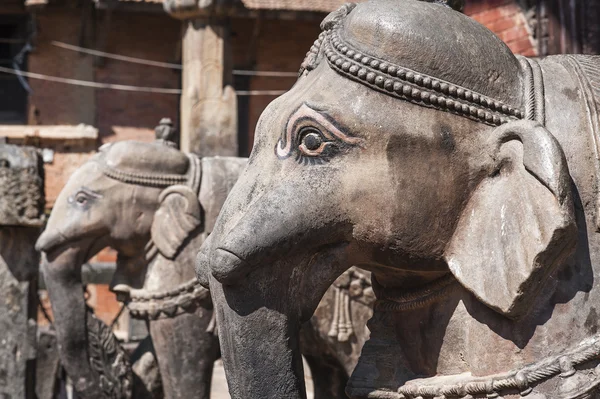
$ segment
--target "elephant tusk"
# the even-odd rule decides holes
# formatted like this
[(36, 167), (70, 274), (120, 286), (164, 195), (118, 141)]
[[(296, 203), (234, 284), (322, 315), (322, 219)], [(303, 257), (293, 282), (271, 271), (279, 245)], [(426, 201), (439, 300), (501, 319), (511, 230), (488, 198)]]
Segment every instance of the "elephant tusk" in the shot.
[(131, 297), (131, 290), (133, 289), (129, 286), (125, 284), (118, 284), (113, 287), (112, 287), (111, 291), (115, 293), (118, 301), (120, 302), (127, 303), (130, 301)]
[(332, 338), (337, 338), (339, 330), (338, 328), (339, 318), (339, 306), (341, 291), (342, 290), (334, 285), (335, 294), (334, 303), (334, 310), (333, 317), (330, 330), (328, 336)]
[(207, 327), (206, 332), (211, 334), (216, 335), (218, 334), (218, 327), (216, 317), (216, 313), (217, 312), (213, 311), (209, 324)]
[(353, 329), (350, 316), (350, 308), (351, 304), (350, 299), (348, 292), (342, 292), (343, 300), (343, 313), (344, 317), (340, 327), (340, 332), (338, 336), (338, 342), (347, 342), (354, 332)]

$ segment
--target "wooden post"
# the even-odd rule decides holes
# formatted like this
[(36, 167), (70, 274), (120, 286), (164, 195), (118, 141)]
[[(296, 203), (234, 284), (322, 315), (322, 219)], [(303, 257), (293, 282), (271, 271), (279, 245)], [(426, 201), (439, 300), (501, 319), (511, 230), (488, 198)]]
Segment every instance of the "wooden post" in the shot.
[(181, 148), (184, 152), (191, 152), (203, 156), (238, 156), (237, 127), (237, 101), (235, 92), (232, 86), (231, 59), (228, 26), (224, 23), (215, 23), (202, 19), (184, 20), (184, 32), (182, 46), (183, 59), (181, 108), (180, 112)]

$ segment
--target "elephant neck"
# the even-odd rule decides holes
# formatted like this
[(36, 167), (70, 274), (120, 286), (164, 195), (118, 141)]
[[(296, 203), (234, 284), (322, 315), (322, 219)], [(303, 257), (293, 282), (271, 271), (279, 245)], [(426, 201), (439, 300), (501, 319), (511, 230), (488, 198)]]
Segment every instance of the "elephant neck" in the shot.
[(193, 267), (196, 249), (204, 242), (205, 234), (196, 234), (191, 236), (180, 252), (172, 259), (167, 258), (150, 243), (146, 247), (146, 254), (148, 261), (148, 267), (143, 288), (139, 289), (130, 289), (124, 301), (128, 306), (131, 316), (135, 318), (154, 320), (164, 318), (171, 318), (183, 313), (193, 311), (200, 303), (209, 297), (209, 291), (198, 284)]
[(172, 259), (165, 256), (156, 249), (151, 242), (147, 247), (148, 268), (147, 275), (143, 288), (149, 292), (175, 289), (183, 283), (186, 283), (195, 278), (194, 265), (197, 250), (201, 245), (205, 239), (205, 235), (199, 231), (190, 236), (177, 254)]
[[(373, 287), (377, 297), (373, 318), (369, 321), (370, 339), (363, 348), (361, 357), (348, 386), (352, 397), (384, 399), (389, 389), (399, 393), (399, 397), (407, 399), (444, 397), (448, 398), (477, 397), (496, 394), (501, 397), (512, 392), (527, 394), (530, 389), (547, 397), (577, 397), (580, 393), (598, 389), (600, 385), (600, 368), (591, 375), (585, 373), (597, 365), (600, 354), (600, 329), (594, 306), (600, 294), (590, 286), (591, 277), (586, 274), (587, 256), (583, 250), (577, 257), (558, 268), (532, 305), (531, 311), (518, 319), (511, 319), (496, 312), (482, 303), (471, 293), (448, 277), (442, 277), (421, 285), (419, 289), (407, 289), (418, 284), (389, 284), (382, 289), (378, 281), (388, 283), (379, 273), (373, 280)], [(552, 394), (555, 387), (566, 395)], [(592, 262), (598, 258), (594, 253)]]

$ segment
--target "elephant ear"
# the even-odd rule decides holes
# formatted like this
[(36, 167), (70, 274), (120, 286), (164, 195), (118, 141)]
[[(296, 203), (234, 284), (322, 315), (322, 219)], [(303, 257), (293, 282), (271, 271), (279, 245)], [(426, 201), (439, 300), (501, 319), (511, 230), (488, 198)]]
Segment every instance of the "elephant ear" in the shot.
[(197, 228), (201, 225), (202, 221), (201, 210), (197, 196), (189, 187), (181, 185), (169, 186), (159, 195), (159, 207), (155, 214), (151, 229), (151, 236), (154, 243), (161, 254), (169, 259), (173, 259), (183, 244), (186, 238)]
[(451, 271), (461, 284), (487, 306), (508, 317), (517, 318), (527, 312), (548, 276), (574, 250), (576, 242), (576, 229), (569, 171), (562, 148), (552, 134), (539, 124), (529, 121), (517, 121), (498, 127), (489, 138), (488, 145), (492, 159), (492, 173), (482, 180), (470, 198), (460, 218), (454, 234), (444, 255)]

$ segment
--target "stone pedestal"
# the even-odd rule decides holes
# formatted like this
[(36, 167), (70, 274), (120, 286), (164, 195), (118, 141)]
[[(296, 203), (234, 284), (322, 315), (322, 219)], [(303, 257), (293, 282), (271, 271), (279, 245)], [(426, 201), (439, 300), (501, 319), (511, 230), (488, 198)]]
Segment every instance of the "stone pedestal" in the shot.
[(0, 291), (2, 295), (0, 302), (0, 378), (0, 399), (33, 399), (35, 394), (36, 323), (37, 307), (37, 279), (39, 264), (39, 256), (33, 248), (43, 222), (44, 197), (43, 192), (43, 172), (41, 159), (35, 149), (31, 148), (0, 144)]

